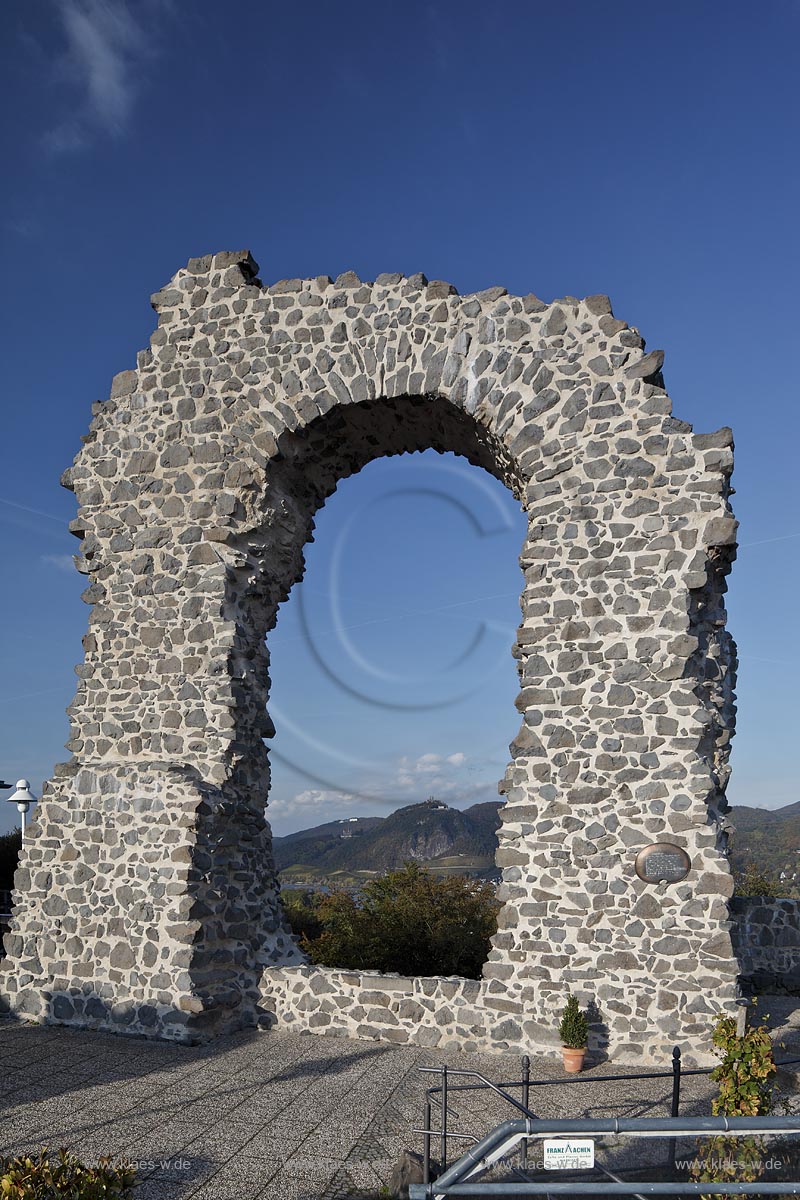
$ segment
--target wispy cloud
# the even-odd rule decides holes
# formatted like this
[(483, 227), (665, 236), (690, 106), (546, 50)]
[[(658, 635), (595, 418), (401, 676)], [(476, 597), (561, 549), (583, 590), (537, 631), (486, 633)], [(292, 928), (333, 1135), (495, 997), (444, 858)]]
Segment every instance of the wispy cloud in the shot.
[(0, 503), (14, 509), (40, 517), (46, 518), (57, 523), (63, 527), (65, 523), (64, 519), (53, 514), (12, 501), (4, 497), (0, 497)]
[(358, 803), (359, 797), (353, 794), (333, 789), (307, 789), (289, 797), (270, 799), (267, 814), (270, 820), (281, 817), (315, 818), (320, 820), (333, 819), (332, 814)]
[(147, 27), (166, 6), (161, 0), (151, 0), (139, 6), (135, 20), (125, 0), (56, 0), (66, 47), (57, 68), (58, 73), (78, 95), (73, 111), (44, 134), (43, 143), (46, 150), (53, 155), (67, 154), (85, 148), (98, 132), (114, 137), (123, 133), (129, 122), (136, 98), (141, 65), (151, 52), (151, 28)]
[[(68, 689), (74, 690), (74, 683), (70, 680), (66, 680), (56, 687), (25, 693), (18, 693), (8, 696), (4, 696), (0, 695), (0, 705), (5, 704), (18, 704), (24, 701), (46, 695), (51, 695), (59, 693), (66, 694)], [(50, 770), (50, 766), (46, 769)]]
[(497, 780), (505, 765), (490, 759), (470, 757), (462, 751), (445, 754), (429, 752), (416, 757), (404, 756), (397, 760), (395, 776), (384, 781), (384, 787), (392, 797), (394, 803), (407, 803), (431, 794), (455, 804), (464, 802), (484, 793), (493, 793)]
[(75, 565), (72, 554), (44, 554), (40, 559), (42, 563), (48, 566), (53, 567), (60, 571), (67, 572), (71, 574), (75, 571)]
[(506, 764), (489, 758), (476, 759), (458, 751), (447, 754), (428, 752), (415, 757), (405, 756), (395, 759), (381, 775), (373, 770), (356, 774), (349, 786), (321, 785), (290, 794), (278, 788), (269, 798), (267, 816), (283, 833), (364, 812), (371, 815), (418, 802), (431, 795), (455, 807), (461, 807), (476, 801), (495, 798), (497, 781)]
[(29, 216), (22, 216), (17, 218), (11, 217), (5, 220), (4, 225), (7, 232), (19, 238), (27, 240), (31, 239), (39, 234), (40, 230), (40, 224), (36, 219)]
[(449, 767), (462, 767), (466, 762), (466, 755), (462, 752), (457, 752), (446, 756), (434, 753), (426, 753), (414, 759), (404, 757), (400, 759), (401, 773), (405, 776), (410, 777), (414, 775), (432, 775), (437, 774)]
[(77, 122), (65, 122), (44, 133), (42, 143), (47, 152), (55, 156), (71, 153), (83, 149), (89, 142), (88, 132), (82, 128)]

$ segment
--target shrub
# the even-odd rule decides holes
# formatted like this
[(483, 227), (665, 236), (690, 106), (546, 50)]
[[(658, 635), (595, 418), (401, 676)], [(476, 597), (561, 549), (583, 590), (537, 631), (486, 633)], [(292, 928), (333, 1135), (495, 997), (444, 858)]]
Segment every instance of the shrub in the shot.
[[(768, 1026), (763, 1024), (746, 1029), (743, 1035), (738, 1035), (736, 1017), (722, 1015), (718, 1018), (711, 1039), (721, 1063), (711, 1072), (711, 1078), (719, 1084), (719, 1094), (711, 1101), (712, 1114), (716, 1116), (754, 1116), (767, 1115), (772, 1111), (774, 1086), (769, 1079), (776, 1071)], [(764, 1139), (756, 1137), (727, 1138), (720, 1135), (703, 1139), (697, 1150), (693, 1178), (701, 1182), (722, 1181), (754, 1182), (759, 1178), (765, 1155)]]
[(4, 1200), (130, 1200), (135, 1179), (135, 1171), (125, 1163), (113, 1163), (109, 1158), (100, 1158), (96, 1167), (86, 1166), (75, 1156), (63, 1149), (59, 1150), (57, 1159), (51, 1161), (48, 1150), (44, 1148), (38, 1155), (8, 1159), (0, 1158), (0, 1197)]
[(300, 943), (315, 963), (326, 966), (424, 976), (449, 974), (478, 979), (488, 954), (500, 906), (489, 883), (460, 876), (440, 878), (410, 862), (403, 867), (366, 883), (358, 896), (338, 890), (320, 900), (317, 911), (322, 931), (317, 937), (304, 936)]
[(559, 1028), (561, 1043), (565, 1048), (582, 1049), (587, 1047), (589, 1030), (587, 1017), (579, 1008), (575, 995), (569, 994), (566, 1005), (563, 1010)]
[(712, 1038), (713, 1044), (722, 1062), (711, 1074), (711, 1078), (719, 1083), (719, 1094), (712, 1102), (712, 1114), (730, 1116), (767, 1115), (772, 1109), (773, 1085), (769, 1082), (770, 1076), (776, 1072), (769, 1029), (765, 1024), (749, 1027), (740, 1037), (736, 1032), (736, 1017), (721, 1015), (716, 1024)]
[(735, 875), (735, 894), (742, 896), (756, 896), (773, 897), (786, 894), (788, 888), (775, 876), (769, 874), (754, 862), (750, 861), (745, 866), (744, 871)]

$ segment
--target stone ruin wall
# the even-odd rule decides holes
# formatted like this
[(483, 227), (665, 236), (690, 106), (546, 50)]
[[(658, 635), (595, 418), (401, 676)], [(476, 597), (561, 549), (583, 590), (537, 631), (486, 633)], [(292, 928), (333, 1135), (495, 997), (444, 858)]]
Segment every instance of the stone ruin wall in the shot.
[(731, 899), (732, 939), (744, 983), (756, 990), (783, 989), (796, 992), (800, 989), (800, 900), (736, 896)]
[[(70, 528), (79, 537), (90, 617), (71, 715), (70, 759), (47, 785), (25, 848), (0, 984), (6, 1008), (34, 1019), (188, 1040), (301, 1016), (337, 977), (305, 966), (283, 922), (263, 807), (268, 781), (268, 633), (302, 566), (315, 512), (340, 481), (375, 457), (430, 448), (459, 453), (504, 481), (528, 512), (517, 656), (522, 724), (510, 748), (498, 858), (503, 874), (499, 928), (480, 984), (414, 981), (411, 1002), (435, 992), (435, 1027), (502, 1051), (553, 1047), (556, 1016), (569, 989), (598, 1005), (610, 1051), (619, 1057), (661, 1059), (675, 1040), (702, 1053), (714, 1014), (733, 1009), (737, 976), (727, 904), (732, 888), (721, 814), (733, 717), (734, 647), (725, 629), (723, 597), (737, 529), (728, 504), (732, 451), (730, 430), (701, 435), (673, 416), (661, 375), (662, 352), (647, 353), (639, 333), (614, 317), (606, 296), (544, 302), (495, 288), (467, 297), (422, 276), (261, 281), (247, 252), (192, 259), (152, 301), (159, 325), (134, 369), (115, 376), (109, 400), (95, 405), (86, 443), (63, 479), (81, 506)], [(681, 883), (647, 885), (632, 870), (637, 849), (655, 840), (679, 843), (690, 855), (693, 870)], [(342, 1007), (363, 1006), (340, 972)]]

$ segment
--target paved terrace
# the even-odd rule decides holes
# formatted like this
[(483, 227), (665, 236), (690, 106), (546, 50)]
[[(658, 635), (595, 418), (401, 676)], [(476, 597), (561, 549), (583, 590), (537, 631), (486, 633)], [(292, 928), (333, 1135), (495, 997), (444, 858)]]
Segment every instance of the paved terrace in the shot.
[[(519, 1059), (448, 1053), (340, 1038), (278, 1033), (241, 1033), (202, 1047), (185, 1047), (54, 1027), (28, 1025), (0, 1019), (0, 1151), (7, 1154), (65, 1145), (88, 1161), (105, 1154), (128, 1157), (141, 1163), (137, 1200), (335, 1200), (378, 1196), (403, 1148), (422, 1149), (421, 1140), (409, 1131), (421, 1122), (424, 1079), (415, 1069), (425, 1064), (480, 1070), (495, 1080), (519, 1078)], [(542, 1116), (623, 1116), (668, 1115), (670, 1080), (574, 1088), (552, 1086), (532, 1095), (532, 1107)], [(458, 1097), (450, 1127), (484, 1132), (510, 1112), (495, 1104)], [(773, 997), (768, 1005), (774, 1027), (787, 1035), (784, 1056), (800, 1053), (800, 1001)], [(714, 1087), (704, 1076), (684, 1081), (683, 1112), (705, 1113)], [(533, 1063), (533, 1077), (563, 1079), (560, 1063), (539, 1059)], [(783, 1079), (787, 1091), (796, 1091), (796, 1077)], [(609, 1066), (597, 1066), (589, 1073), (608, 1074)]]

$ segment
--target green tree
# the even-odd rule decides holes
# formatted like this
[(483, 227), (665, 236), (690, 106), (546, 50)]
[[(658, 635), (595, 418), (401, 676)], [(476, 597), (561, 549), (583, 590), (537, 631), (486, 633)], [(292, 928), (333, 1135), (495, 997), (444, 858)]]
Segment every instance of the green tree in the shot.
[(319, 936), (322, 931), (322, 925), (319, 914), (319, 906), (322, 899), (321, 894), (303, 889), (282, 889), (281, 898), (285, 915), (292, 931), (298, 939), (313, 939)]
[(358, 897), (340, 890), (322, 898), (317, 911), (323, 930), (316, 938), (304, 937), (301, 944), (314, 962), (326, 966), (424, 976), (445, 975), (479, 978), (490, 947), (490, 939), (495, 930), (499, 905), (490, 884), (459, 876), (439, 878), (409, 861), (401, 868), (367, 883)]
[(0, 837), (0, 890), (12, 890), (14, 874), (16, 870), (22, 842), (20, 829), (16, 829)]

